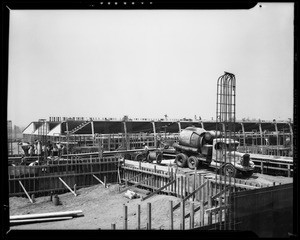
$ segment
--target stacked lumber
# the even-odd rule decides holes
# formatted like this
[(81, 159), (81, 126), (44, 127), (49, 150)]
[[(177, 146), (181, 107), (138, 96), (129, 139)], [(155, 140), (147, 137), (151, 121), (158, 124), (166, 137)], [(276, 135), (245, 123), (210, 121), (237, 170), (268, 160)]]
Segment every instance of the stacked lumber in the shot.
[(32, 223), (37, 223), (42, 222), (53, 221), (68, 220), (74, 218), (72, 217), (76, 217), (83, 216), (83, 212), (80, 210), (76, 211), (56, 212), (48, 213), (34, 214), (18, 215), (10, 216), (10, 224), (13, 225), (25, 224)]

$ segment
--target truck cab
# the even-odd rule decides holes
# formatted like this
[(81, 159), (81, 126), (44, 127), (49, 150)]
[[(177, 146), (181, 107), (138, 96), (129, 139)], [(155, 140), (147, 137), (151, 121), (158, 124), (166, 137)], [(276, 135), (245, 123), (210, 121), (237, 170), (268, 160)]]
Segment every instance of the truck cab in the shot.
[(213, 167), (219, 168), (223, 168), (224, 174), (226, 175), (236, 177), (239, 173), (246, 177), (250, 177), (253, 173), (255, 165), (250, 159), (250, 154), (241, 153), (237, 151), (239, 144), (239, 142), (232, 139), (226, 138), (217, 138), (213, 140), (212, 149), (212, 160), (210, 164)]

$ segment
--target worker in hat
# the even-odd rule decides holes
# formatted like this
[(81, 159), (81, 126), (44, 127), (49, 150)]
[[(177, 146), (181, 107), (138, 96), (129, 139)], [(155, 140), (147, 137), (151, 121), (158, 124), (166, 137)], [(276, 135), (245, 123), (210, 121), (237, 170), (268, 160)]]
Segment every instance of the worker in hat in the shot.
[(149, 147), (145, 144), (147, 143), (144, 143), (142, 144), (143, 148), (143, 154), (144, 154), (146, 159), (147, 159), (149, 152)]

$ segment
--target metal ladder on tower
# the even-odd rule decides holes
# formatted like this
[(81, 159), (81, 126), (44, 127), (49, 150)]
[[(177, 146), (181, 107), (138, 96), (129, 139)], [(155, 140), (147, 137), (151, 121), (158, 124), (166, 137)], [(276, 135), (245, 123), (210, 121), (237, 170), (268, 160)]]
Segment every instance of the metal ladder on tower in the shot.
[(69, 134), (72, 134), (81, 129), (90, 123), (91, 123), (91, 120), (86, 120), (86, 121), (77, 126), (70, 131)]

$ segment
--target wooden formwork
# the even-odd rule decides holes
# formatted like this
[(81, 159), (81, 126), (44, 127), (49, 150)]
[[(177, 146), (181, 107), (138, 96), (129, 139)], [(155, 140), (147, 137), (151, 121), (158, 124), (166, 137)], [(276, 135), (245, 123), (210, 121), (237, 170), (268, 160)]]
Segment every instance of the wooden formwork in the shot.
[(59, 178), (60, 178), (69, 186), (73, 188), (75, 184), (77, 188), (85, 187), (97, 184), (98, 182), (93, 175), (94, 175), (103, 181), (105, 177), (107, 183), (116, 183), (118, 180), (118, 172), (119, 158), (113, 157), (101, 158), (103, 159), (95, 158), (91, 158), (84, 161), (80, 160), (76, 160), (60, 161), (54, 162), (48, 165), (28, 166), (8, 166), (9, 184), (9, 196), (17, 196), (24, 195), (24, 191), (20, 185), (19, 181), (22, 183), (28, 193), (37, 195), (46, 194), (53, 192), (65, 191), (67, 189)]
[[(169, 218), (173, 220), (173, 212), (180, 207), (181, 225), (180, 229), (185, 229), (188, 220), (190, 223), (190, 229), (199, 226), (195, 226), (194, 218), (196, 213), (200, 216), (200, 226), (204, 226), (212, 225), (218, 229), (229, 229), (232, 225), (232, 212), (230, 212), (230, 197), (232, 193), (269, 187), (268, 185), (250, 184), (241, 179), (229, 178), (224, 176), (213, 174), (207, 175), (196, 172), (188, 175), (178, 174), (176, 172), (173, 168), (170, 168), (166, 171), (142, 167), (140, 163), (139, 167), (136, 167), (128, 165), (122, 166), (122, 180), (128, 185), (130, 182), (134, 187), (138, 186), (149, 189), (153, 192), (143, 199), (147, 199), (155, 194), (165, 194), (172, 195), (181, 199), (180, 203), (174, 206), (171, 202), (170, 207), (172, 211)], [(190, 207), (186, 213), (186, 204), (189, 203)], [(173, 224), (170, 222), (170, 229), (173, 229)], [(130, 188), (128, 186), (125, 190)]]

